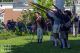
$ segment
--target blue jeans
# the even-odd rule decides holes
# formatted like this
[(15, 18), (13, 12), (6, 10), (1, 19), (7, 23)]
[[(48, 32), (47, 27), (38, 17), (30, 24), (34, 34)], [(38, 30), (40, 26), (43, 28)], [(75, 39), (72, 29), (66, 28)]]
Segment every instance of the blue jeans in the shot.
[(37, 35), (38, 39), (42, 39), (43, 37), (43, 32), (42, 28), (38, 27), (40, 28), (37, 28)]

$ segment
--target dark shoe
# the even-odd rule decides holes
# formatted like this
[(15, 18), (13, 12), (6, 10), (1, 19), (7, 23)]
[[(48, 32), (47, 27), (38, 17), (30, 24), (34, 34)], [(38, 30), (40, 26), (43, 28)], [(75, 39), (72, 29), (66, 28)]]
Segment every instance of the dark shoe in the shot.
[(40, 39), (40, 44), (42, 44), (42, 39)]
[(71, 47), (66, 47), (69, 49), (71, 49)]
[(39, 43), (39, 38), (38, 41), (37, 43)]

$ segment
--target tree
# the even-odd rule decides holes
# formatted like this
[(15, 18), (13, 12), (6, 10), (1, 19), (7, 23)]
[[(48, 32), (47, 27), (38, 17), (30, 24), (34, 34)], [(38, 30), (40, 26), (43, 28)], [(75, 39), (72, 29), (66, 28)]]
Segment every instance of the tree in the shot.
[(48, 8), (51, 8), (53, 3), (52, 0), (37, 0), (38, 4), (39, 4)]
[(33, 11), (28, 10), (24, 10), (23, 12), (22, 10), (22, 14), (21, 17), (17, 20), (21, 21), (26, 25), (34, 20), (33, 13)]
[(71, 6), (73, 4), (73, 0), (65, 0), (65, 5), (67, 6)]
[[(52, 8), (52, 4), (53, 4), (52, 0), (36, 0), (38, 4), (42, 5), (43, 6), (48, 8)], [(41, 12), (42, 16), (46, 18), (46, 16), (44, 12), (42, 10), (44, 9), (40, 9), (33, 6), (34, 10), (34, 11), (38, 11)]]
[[(44, 12), (33, 6), (32, 6), (34, 10), (32, 11), (29, 10), (25, 11), (22, 12), (22, 15), (20, 19), (26, 24), (27, 24), (34, 21), (35, 17), (34, 19), (34, 12), (37, 11), (41, 12), (42, 16), (46, 18), (46, 16)], [(52, 2), (53, 4), (52, 0), (37, 0), (37, 3), (48, 8), (51, 8), (52, 6)], [(46, 2), (45, 3), (45, 1), (46, 1)]]

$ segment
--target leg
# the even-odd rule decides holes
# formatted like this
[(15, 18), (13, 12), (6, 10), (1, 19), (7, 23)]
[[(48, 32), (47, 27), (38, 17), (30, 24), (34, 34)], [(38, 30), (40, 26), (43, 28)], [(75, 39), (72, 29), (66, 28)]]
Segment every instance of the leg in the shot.
[(61, 48), (65, 48), (65, 42), (64, 38), (65, 34), (62, 30), (62, 32), (60, 32), (60, 38), (61, 44)]
[(67, 45), (64, 45), (68, 48), (70, 48), (70, 45), (68, 39), (68, 32), (66, 32), (66, 36), (64, 40), (65, 40), (65, 44)]
[(56, 33), (54, 33), (53, 38), (55, 48), (56, 47), (58, 46), (58, 34)]
[(40, 28), (37, 29), (37, 30), (38, 42), (38, 43), (42, 43), (43, 33), (42, 29)]

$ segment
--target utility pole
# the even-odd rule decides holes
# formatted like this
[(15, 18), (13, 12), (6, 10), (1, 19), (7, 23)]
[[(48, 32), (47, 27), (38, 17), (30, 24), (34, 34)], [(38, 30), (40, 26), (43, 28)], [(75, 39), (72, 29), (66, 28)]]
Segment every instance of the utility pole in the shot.
[[(75, 18), (77, 16), (76, 13), (76, 5), (75, 4), (76, 0), (73, 0), (73, 8), (72, 13), (73, 11), (73, 17)], [(74, 22), (73, 23), (73, 36), (75, 36), (76, 38), (77, 34), (77, 28), (76, 24), (78, 23)]]

